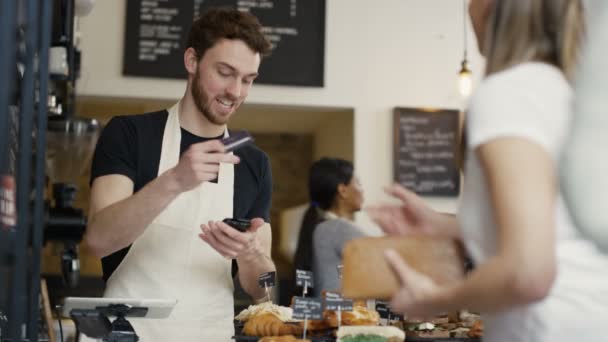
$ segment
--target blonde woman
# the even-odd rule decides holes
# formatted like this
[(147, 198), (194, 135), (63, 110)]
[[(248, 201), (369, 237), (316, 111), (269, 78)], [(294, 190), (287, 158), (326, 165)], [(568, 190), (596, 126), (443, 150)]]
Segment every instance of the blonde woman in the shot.
[(402, 206), (384, 206), (370, 210), (370, 214), (388, 233), (406, 233), (412, 230), (436, 234), (449, 234), (462, 239), (478, 267), (463, 281), (443, 287), (412, 269), (392, 251), (387, 251), (387, 258), (400, 277), (402, 288), (394, 295), (392, 306), (410, 316), (423, 316), (465, 308), (482, 312), (485, 325), (484, 341), (507, 342), (599, 341), (606, 339), (604, 324), (608, 323), (608, 259), (599, 252), (594, 244), (584, 238), (572, 223), (563, 202), (556, 173), (556, 163), (562, 149), (570, 117), (571, 85), (584, 25), (582, 3), (578, 0), (471, 0), (469, 11), (481, 50), (487, 59), (486, 77), (471, 100), (466, 123), (467, 144), (465, 154), (465, 189), (457, 220), (431, 211), (412, 193), (398, 186), (389, 191), (404, 202)]
[(608, 159), (605, 155), (608, 144), (608, 98), (605, 93), (608, 88), (608, 2), (604, 2), (596, 4), (599, 8), (594, 24), (589, 31), (589, 40), (583, 57), (575, 91), (576, 95), (573, 120), (560, 165), (561, 183), (564, 193), (565, 200), (577, 226), (591, 239), (597, 243), (604, 252), (608, 255), (608, 204), (605, 199), (608, 189)]

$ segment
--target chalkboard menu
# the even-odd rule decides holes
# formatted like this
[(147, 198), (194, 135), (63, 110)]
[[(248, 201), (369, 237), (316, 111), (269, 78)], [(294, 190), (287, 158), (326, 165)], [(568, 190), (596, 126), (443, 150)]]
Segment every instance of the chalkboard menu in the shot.
[(183, 63), (183, 54), (188, 32), (193, 20), (210, 7), (229, 7), (254, 14), (262, 24), (264, 33), (273, 46), (272, 54), (263, 59), (256, 82), (264, 84), (311, 86), (323, 86), (324, 66), (325, 16), (325, 0), (141, 0), (126, 0), (127, 11), (123, 61), (123, 75), (165, 78), (187, 78)]
[(395, 181), (420, 195), (429, 196), (458, 196), (460, 189), (460, 174), (457, 162), (457, 156), (459, 136), (459, 112), (455, 110), (446, 110), (428, 111), (411, 108), (395, 108), (394, 113), (394, 177)]

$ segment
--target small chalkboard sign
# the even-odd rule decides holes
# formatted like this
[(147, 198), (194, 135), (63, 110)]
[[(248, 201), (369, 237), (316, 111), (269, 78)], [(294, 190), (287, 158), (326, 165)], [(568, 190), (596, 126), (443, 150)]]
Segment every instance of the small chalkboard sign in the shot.
[(379, 314), (380, 318), (382, 318), (387, 319), (389, 315), (390, 309), (389, 311), (388, 306), (385, 302), (377, 301), (376, 300), (375, 309)]
[(399, 313), (397, 313), (393, 311), (391, 311), (390, 321), (403, 321), (404, 319), (404, 315)]
[(259, 277), (258, 283), (261, 288), (271, 287), (275, 286), (276, 282), (276, 272), (272, 272), (262, 273)]
[(323, 315), (322, 300), (319, 298), (294, 297), (293, 312), (293, 319), (323, 320)]
[(394, 113), (394, 180), (398, 183), (420, 195), (427, 196), (458, 196), (460, 191), (460, 170), (458, 164), (457, 154), (459, 141), (459, 110), (427, 110), (411, 108), (395, 108)]
[(228, 7), (251, 13), (257, 17), (262, 25), (262, 31), (272, 46), (272, 54), (263, 58), (255, 84), (267, 84), (321, 87), (324, 83), (325, 34), (326, 0), (195, 0), (161, 1), (131, 0), (125, 1), (126, 7), (123, 64), (123, 75), (168, 78), (186, 78), (187, 74), (183, 62), (183, 55), (189, 30), (193, 21), (211, 7)]
[(345, 299), (338, 293), (326, 291), (325, 296), (325, 310), (331, 310), (338, 311), (336, 310), (347, 311), (353, 311), (353, 301), (350, 299)]
[(314, 286), (314, 280), (313, 273), (310, 271), (300, 270), (296, 270), (296, 286), (300, 287), (304, 287), (305, 285), (309, 288), (313, 288)]
[(389, 320), (393, 321), (394, 320), (399, 320), (399, 321), (403, 320), (403, 315), (398, 313), (393, 312), (390, 308), (389, 304), (383, 301), (376, 301), (375, 307), (376, 311), (379, 313), (380, 318)]

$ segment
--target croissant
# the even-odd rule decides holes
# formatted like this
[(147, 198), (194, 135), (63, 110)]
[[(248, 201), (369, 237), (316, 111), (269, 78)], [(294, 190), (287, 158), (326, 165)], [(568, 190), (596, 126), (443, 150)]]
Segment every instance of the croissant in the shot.
[(484, 329), (483, 325), (481, 321), (476, 321), (475, 323), (468, 333), (469, 337), (474, 338), (478, 338), (483, 336)]
[[(312, 331), (317, 331), (329, 329), (330, 327), (326, 321), (327, 320), (308, 320), (307, 323), (307, 330)], [(304, 322), (300, 322), (300, 325), (303, 330), (304, 324)]]
[(251, 336), (266, 336), (262, 335), (266, 325), (276, 319), (274, 315), (268, 314), (260, 314), (262, 315), (257, 315), (249, 319), (245, 324), (242, 331), (244, 335)]
[(302, 333), (302, 328), (297, 325), (283, 323), (282, 321), (273, 314), (268, 313), (266, 314), (257, 315), (249, 319), (245, 324), (242, 331), (245, 336), (270, 336), (293, 335), (297, 335)]

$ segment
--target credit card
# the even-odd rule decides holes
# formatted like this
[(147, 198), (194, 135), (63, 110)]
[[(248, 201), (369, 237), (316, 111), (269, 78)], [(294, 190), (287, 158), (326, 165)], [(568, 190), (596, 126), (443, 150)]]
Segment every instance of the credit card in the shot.
[(230, 133), (232, 134), (228, 137), (221, 139), (221, 141), (225, 147), (225, 152), (227, 153), (248, 145), (253, 143), (254, 139), (247, 131), (235, 131)]

